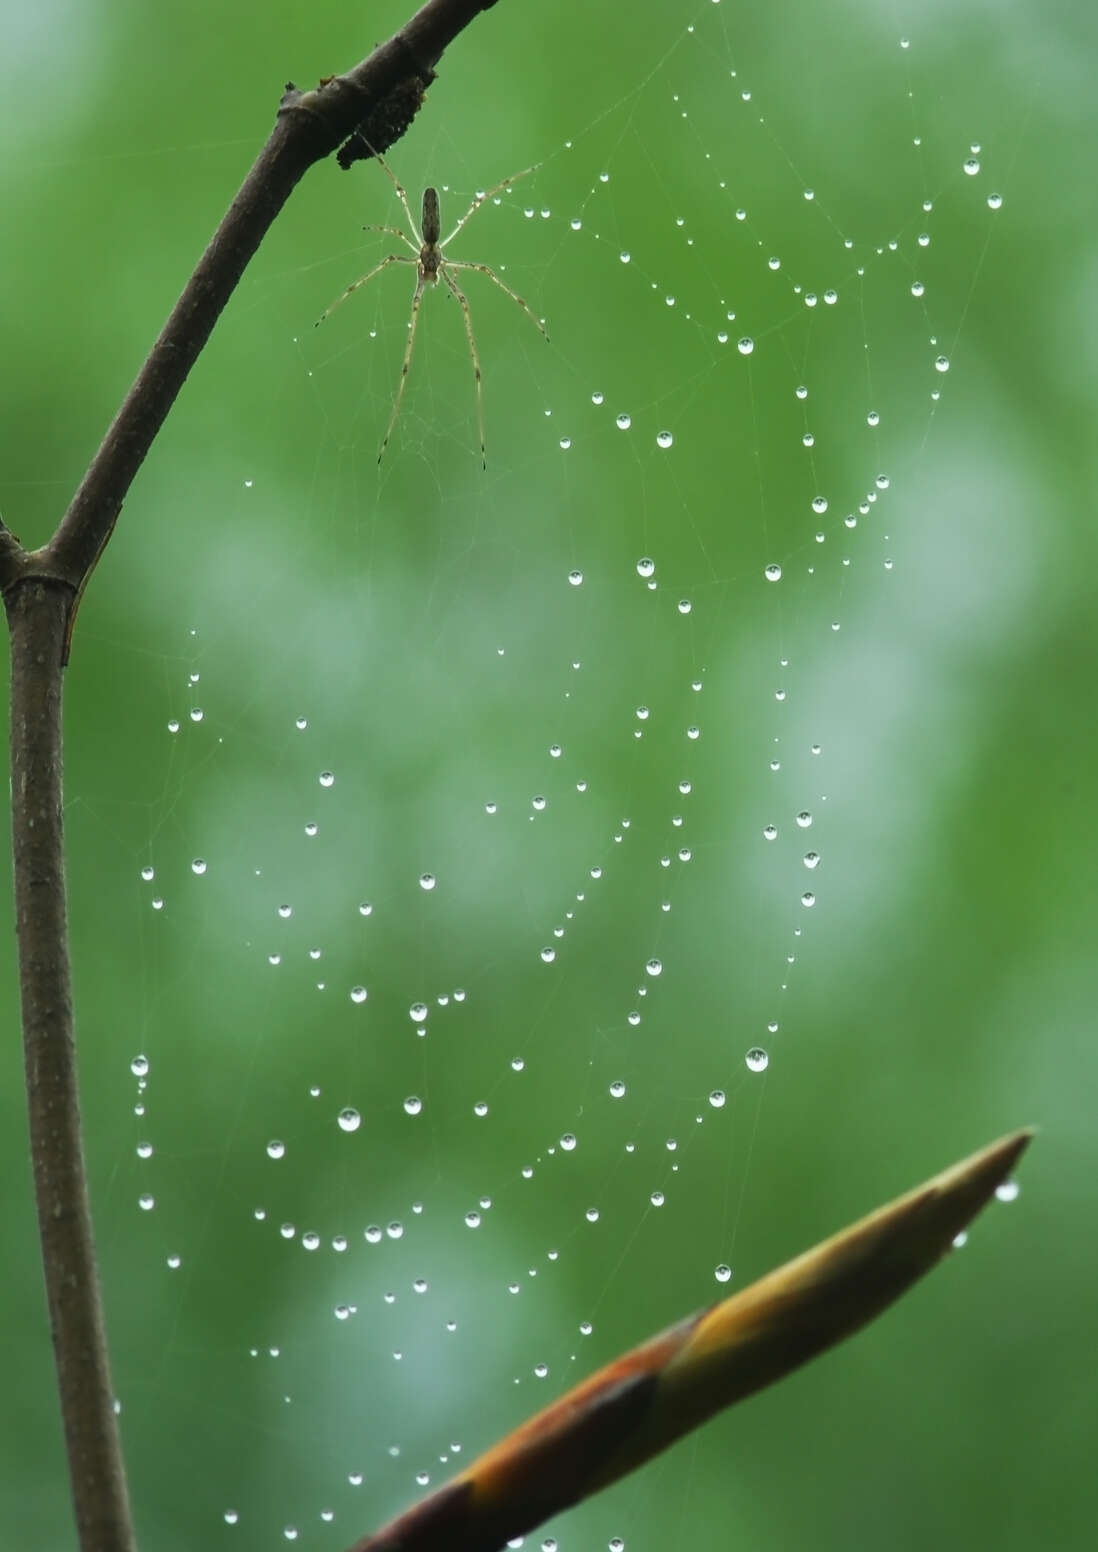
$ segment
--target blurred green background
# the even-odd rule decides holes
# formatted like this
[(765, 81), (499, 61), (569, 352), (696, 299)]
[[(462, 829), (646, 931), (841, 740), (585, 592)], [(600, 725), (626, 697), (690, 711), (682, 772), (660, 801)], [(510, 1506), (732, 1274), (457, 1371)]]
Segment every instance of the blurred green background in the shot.
[[(562, 1548), (963, 1548), (1084, 1547), (1094, 1534), (1094, 1053), (1095, 629), (1092, 401), (1096, 367), (1093, 22), (1089, 5), (901, 9), (877, 4), (530, 6), (504, 0), (457, 41), (393, 165), (413, 198), (435, 181), (451, 225), (479, 188), (538, 164), (462, 232), (453, 255), (495, 265), (549, 324), (550, 345), (482, 275), (465, 275), (484, 373), (489, 469), (479, 467), (472, 374), (457, 306), (427, 295), (405, 402), (384, 464), (376, 466), (406, 337), (411, 271), (394, 266), (314, 332), (317, 316), (390, 242), (360, 228), (406, 221), (379, 170), (316, 168), (254, 261), (135, 486), (81, 612), (66, 694), (70, 884), (88, 1152), (133, 1496), (144, 1546), (343, 1547), (600, 1362), (1020, 1123), (1040, 1124), (1015, 1203), (990, 1207), (961, 1253), (873, 1329), (542, 1532)], [(345, 69), (406, 17), (400, 7), (254, 5), (2, 7), (6, 59), (0, 512), (26, 544), (43, 543), (272, 119), (282, 85)], [(0, 1506), (13, 1546), (72, 1545), (26, 1158), (13, 955), (7, 956), (3, 1101), (5, 1407), (0, 1412)]]

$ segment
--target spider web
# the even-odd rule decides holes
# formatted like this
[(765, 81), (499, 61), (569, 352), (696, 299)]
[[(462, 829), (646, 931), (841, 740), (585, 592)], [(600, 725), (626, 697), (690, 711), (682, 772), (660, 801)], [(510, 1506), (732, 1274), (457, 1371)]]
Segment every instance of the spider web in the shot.
[[(395, 220), (389, 185), (371, 173), (309, 188), (291, 242), (262, 265), (212, 348), (212, 372), (166, 434), (166, 465), (230, 407), (217, 374), (257, 349), (245, 433), (190, 493), (211, 521), (134, 540), (127, 576), (187, 575), (186, 597), (126, 628), (88, 611), (88, 661), (124, 675), (139, 733), (123, 799), (92, 758), (72, 779), (77, 918), (97, 869), (125, 867), (134, 977), (125, 990), (87, 970), (81, 994), (108, 1053), (90, 1100), (105, 1258), (123, 1421), (141, 1516), (158, 1544), (344, 1546), (618, 1350), (736, 1286), (1015, 1120), (959, 1103), (955, 1129), (934, 1120), (949, 1036), (913, 1022), (887, 944), (905, 929), (937, 804), (957, 773), (920, 724), (951, 698), (953, 664), (1020, 589), (1025, 547), (1015, 533), (993, 598), (952, 588), (934, 564), (977, 477), (964, 446), (972, 399), (950, 404), (971, 346), (966, 322), (1001, 203), (996, 155), (932, 106), (906, 38), (855, 28), (862, 58), (815, 73), (795, 50), (771, 62), (716, 4), (689, 19), (657, 5), (648, 56), (629, 59), (635, 84), (604, 112), (521, 126), (538, 166), (462, 229), (453, 256), (490, 264), (549, 322), (550, 347), (489, 282), (464, 274), (484, 372), (489, 471), (480, 471), (473, 382), (459, 309), (439, 290), (424, 297), (412, 375), (384, 464), (376, 463), (406, 339), (410, 271), (394, 264), (313, 336), (308, 327), (338, 289), (376, 262), (390, 238), (347, 239), (358, 223)], [(783, 1389), (525, 1541), (542, 1548), (708, 1546), (715, 1525), (773, 1546), (806, 1534), (780, 1491), (782, 1454), (808, 1450), (817, 1547), (851, 1544), (844, 1495), (826, 1496), (851, 1421), (907, 1367), (897, 1328), (798, 1383), (804, 1422)], [(477, 190), (530, 156), (473, 164), (450, 131), (411, 136), (392, 156), (409, 197), (436, 181), (446, 231)], [(857, 1537), (925, 1545), (924, 1523), (895, 1529), (888, 1480), (863, 1467)], [(909, 1335), (916, 1356), (974, 1312), (955, 1278), (939, 1315)], [(930, 1406), (912, 1452), (935, 1449)], [(110, 965), (90, 928), (85, 963)]]

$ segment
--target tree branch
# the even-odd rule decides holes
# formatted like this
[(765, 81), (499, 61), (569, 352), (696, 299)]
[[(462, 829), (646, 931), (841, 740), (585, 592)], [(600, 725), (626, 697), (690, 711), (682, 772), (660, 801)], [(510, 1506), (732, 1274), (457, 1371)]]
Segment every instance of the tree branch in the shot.
[(0, 577), (11, 637), (11, 735), (14, 884), (30, 1139), (46, 1291), (78, 1536), (82, 1552), (132, 1552), (135, 1543), (114, 1406), (81, 1133), (76, 1063), (62, 825), (62, 681), (76, 611), (89, 576), (108, 542), (130, 485), (248, 262), (304, 172), (362, 128), (354, 155), (360, 154), (364, 133), (380, 151), (406, 130), (445, 48), (492, 0), (429, 0), (405, 26), (352, 71), (305, 92), (287, 86), (272, 133), (233, 201), (129, 391), (51, 541), (30, 552), (0, 523)]
[(70, 590), (48, 580), (36, 580), (15, 590), (7, 599), (11, 647), (12, 822), (20, 987), (31, 1152), (48, 1307), (80, 1546), (87, 1551), (131, 1552), (134, 1541), (114, 1408), (81, 1137), (66, 909), (62, 814), (61, 653), (71, 602)]
[[(37, 552), (0, 550), (0, 587), (6, 589), (30, 574), (53, 576), (73, 588), (73, 602), (63, 653), (66, 662), (73, 621), (85, 584), (111, 534), (127, 492), (166, 416), (253, 254), (308, 167), (330, 155), (364, 123), (371, 126), (374, 148), (384, 150), (410, 123), (401, 88), (411, 80), (420, 90), (434, 78), (434, 67), (449, 43), (482, 11), (491, 8), (497, 0), (428, 0), (409, 22), (350, 72), (330, 78), (309, 92), (287, 86), (273, 130), (212, 238), (118, 412), (50, 543)], [(401, 102), (398, 118), (383, 138), (375, 126), (387, 127), (386, 104)]]

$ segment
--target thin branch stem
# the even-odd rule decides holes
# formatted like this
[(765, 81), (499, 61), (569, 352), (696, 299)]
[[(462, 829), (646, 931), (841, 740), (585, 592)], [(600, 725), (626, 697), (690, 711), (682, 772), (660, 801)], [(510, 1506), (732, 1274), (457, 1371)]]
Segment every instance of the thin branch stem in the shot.
[(251, 257), (304, 172), (365, 125), (376, 139), (378, 123), (391, 141), (404, 132), (445, 47), (493, 0), (429, 0), (403, 28), (352, 71), (305, 92), (287, 86), (274, 128), (162, 330), (50, 542), (30, 552), (0, 523), (0, 580), (11, 636), (11, 734), (14, 882), (30, 1137), (47, 1299), (78, 1534), (82, 1552), (132, 1552), (135, 1542), (115, 1413), (83, 1151), (77, 1079), (62, 824), (62, 675), (82, 590), (108, 542), (131, 483)]
[(16, 922), (31, 1152), (47, 1298), (80, 1546), (87, 1552), (129, 1552), (135, 1545), (117, 1429), (97, 1271), (81, 1135), (66, 904), (62, 809), (61, 652), (71, 600), (70, 590), (49, 580), (35, 580), (15, 590), (7, 600), (11, 647), (12, 822)]

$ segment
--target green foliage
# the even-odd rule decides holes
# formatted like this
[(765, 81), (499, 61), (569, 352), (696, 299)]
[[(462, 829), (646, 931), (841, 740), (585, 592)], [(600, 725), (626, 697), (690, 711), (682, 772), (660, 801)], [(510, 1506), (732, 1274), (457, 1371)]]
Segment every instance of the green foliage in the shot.
[[(537, 172), (463, 231), (453, 255), (496, 265), (549, 324), (550, 348), (490, 284), (467, 276), (484, 373), (489, 471), (480, 470), (472, 379), (457, 306), (426, 296), (413, 376), (382, 472), (375, 466), (405, 338), (410, 285), (396, 265), (314, 334), (314, 319), (385, 243), (359, 228), (400, 219), (381, 173), (317, 168), (257, 256), (138, 480), (81, 611), (67, 687), (68, 829), (78, 1016), (94, 1204), (139, 1530), (146, 1546), (271, 1545), (294, 1523), (302, 1546), (342, 1546), (447, 1472), (582, 1373), (719, 1292), (712, 1268), (729, 1260), (739, 1284), (1010, 1126), (1040, 1124), (1019, 1205), (987, 1213), (967, 1248), (881, 1325), (560, 1523), (559, 1546), (697, 1547), (1081, 1547), (1094, 1517), (1092, 1413), (1078, 1359), (1090, 1347), (1096, 1254), (1080, 1230), (1092, 1196), (1094, 666), (1089, 215), (1067, 147), (1085, 143), (1094, 109), (1078, 75), (1085, 7), (1055, 36), (1024, 7), (1001, 38), (962, 16), (925, 19), (908, 52), (875, 8), (699, 6), (693, 25), (673, 0), (602, 12), (566, 3), (535, 19), (513, 0), (493, 8), (456, 44), (393, 164), (412, 196), (433, 181), (455, 217), (476, 189), (540, 160)], [(0, 511), (27, 544), (45, 540), (272, 117), (282, 84), (342, 69), (405, 18), (345, 8), (244, 6), (96, 16), (97, 58), (76, 25), (19, 40), (18, 77), (49, 85), (26, 99), (5, 159), (4, 354)], [(21, 1115), (13, 969), (3, 1083), (8, 1404), (0, 1414), (0, 1477), (12, 1544), (64, 1545), (70, 1536)], [(362, 1231), (397, 1219), (405, 1235), (368, 1247)], [(807, 310), (793, 283), (840, 297)], [(764, 1076), (742, 1062), (757, 1043), (772, 1057)], [(139, 1051), (151, 1061), (144, 1094), (129, 1066)], [(407, 1010), (433, 1003), (422, 1039)], [(979, 141), (979, 179), (960, 170)]]

